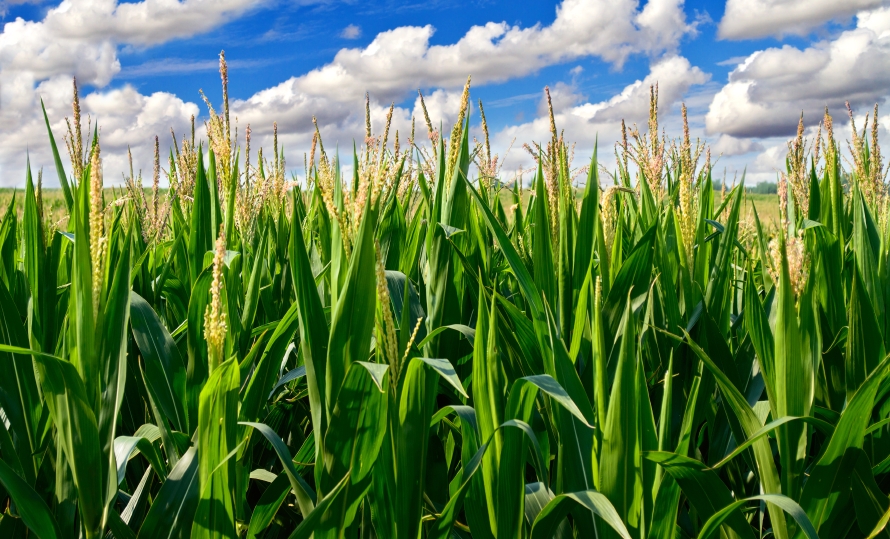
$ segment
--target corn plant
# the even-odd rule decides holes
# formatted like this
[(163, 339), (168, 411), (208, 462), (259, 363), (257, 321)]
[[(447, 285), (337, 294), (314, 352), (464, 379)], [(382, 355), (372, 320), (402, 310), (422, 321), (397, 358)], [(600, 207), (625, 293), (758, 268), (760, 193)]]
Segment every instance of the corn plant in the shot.
[(828, 112), (816, 140), (806, 140), (802, 122), (779, 181), (779, 221), (762, 223), (741, 182), (719, 199), (715, 197), (709, 151), (687, 133), (673, 142), (658, 133), (657, 89), (653, 89), (648, 127), (623, 129), (610, 182), (597, 154), (580, 169), (551, 116), (551, 139), (527, 146), (537, 165), (529, 186), (503, 179), (482, 114), (484, 141), (471, 140), (468, 81), (456, 124), (446, 137), (425, 117), (430, 144), (411, 138), (370, 131), (345, 168), (316, 130), (302, 180), (290, 179), (276, 132), (271, 159), (232, 138), (226, 101), (220, 116), (210, 107), (206, 145), (193, 134), (177, 137), (165, 162), (169, 189), (160, 189), (161, 157), (157, 152), (150, 191), (131, 170), (125, 189), (104, 190), (101, 139), (97, 129), (82, 130), (76, 88), (66, 167), (46, 121), (68, 220), (45, 219), (42, 189), (27, 172), (24, 193), (13, 197), (0, 224), (0, 537), (61, 538), (530, 538), (885, 537), (890, 516), (890, 316), (890, 206), (875, 122), (854, 133), (848, 150), (837, 144)]

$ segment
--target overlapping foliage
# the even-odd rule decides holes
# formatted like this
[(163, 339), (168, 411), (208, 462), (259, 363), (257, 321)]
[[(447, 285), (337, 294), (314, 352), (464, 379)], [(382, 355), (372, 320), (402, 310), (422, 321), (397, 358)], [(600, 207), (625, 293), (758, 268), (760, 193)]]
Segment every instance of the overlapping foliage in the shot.
[(673, 143), (658, 134), (656, 91), (647, 132), (632, 131), (617, 148), (616, 186), (608, 186), (595, 154), (578, 189), (568, 146), (552, 124), (552, 140), (530, 149), (538, 163), (529, 192), (505, 185), (487, 143), (470, 142), (467, 89), (458, 121), (447, 139), (426, 122), (432, 146), (371, 134), (352, 158), (350, 177), (316, 132), (306, 182), (289, 182), (277, 141), (272, 159), (250, 157), (249, 129), (242, 159), (225, 112), (208, 120), (209, 149), (184, 136), (169, 159), (169, 192), (147, 195), (134, 175), (121, 199), (105, 204), (99, 135), (83, 148), (76, 108), (67, 168), (49, 132), (70, 219), (62, 230), (43, 219), (41, 197), (30, 176), (0, 223), (0, 440), (0, 536), (48, 539), (86, 537), (492, 538), (881, 537), (890, 515), (890, 434), (888, 200), (876, 135), (854, 134), (848, 171), (826, 115), (827, 136), (808, 145), (802, 134), (790, 144), (787, 172), (781, 176), (779, 226), (759, 222), (741, 183), (716, 204), (707, 152), (685, 136)]

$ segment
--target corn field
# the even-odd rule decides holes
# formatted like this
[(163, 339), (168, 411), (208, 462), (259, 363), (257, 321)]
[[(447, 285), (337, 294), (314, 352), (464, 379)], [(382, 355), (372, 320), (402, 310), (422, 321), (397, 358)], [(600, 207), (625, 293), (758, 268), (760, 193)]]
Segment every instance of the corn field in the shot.
[(716, 203), (709, 151), (686, 132), (674, 141), (659, 133), (656, 88), (646, 130), (625, 129), (612, 159), (574, 167), (573, 151), (551, 118), (551, 139), (526, 148), (537, 162), (529, 187), (503, 179), (482, 118), (483, 141), (470, 137), (469, 81), (457, 120), (447, 137), (424, 118), (423, 136), (368, 132), (345, 166), (324, 144), (317, 126), (302, 180), (287, 176), (283, 147), (251, 155), (249, 126), (240, 140), (229, 124), (227, 98), (219, 115), (210, 108), (205, 145), (192, 133), (176, 138), (170, 156), (156, 155), (151, 189), (132, 170), (124, 189), (104, 190), (100, 131), (81, 121), (76, 89), (65, 164), (46, 120), (68, 220), (45, 220), (41, 182), (27, 175), (25, 191), (13, 197), (0, 224), (0, 532), (3, 538), (347, 538), (602, 539), (889, 537), (890, 503), (890, 204), (875, 123), (854, 129), (847, 147), (836, 141), (828, 111), (815, 139), (805, 138), (802, 120), (779, 181), (779, 222), (761, 222), (741, 181)]

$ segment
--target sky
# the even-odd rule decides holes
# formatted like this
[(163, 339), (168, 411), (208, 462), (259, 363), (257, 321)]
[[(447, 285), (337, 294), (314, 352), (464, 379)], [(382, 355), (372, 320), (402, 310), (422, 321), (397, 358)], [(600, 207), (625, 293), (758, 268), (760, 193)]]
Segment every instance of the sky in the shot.
[[(611, 169), (621, 121), (646, 127), (650, 86), (658, 82), (660, 119), (669, 136), (681, 134), (680, 105), (687, 105), (691, 133), (709, 144), (716, 162), (714, 175), (732, 180), (746, 171), (746, 184), (775, 180), (802, 112), (808, 135), (814, 135), (826, 105), (832, 112), (839, 139), (850, 139), (845, 102), (849, 99), (859, 126), (876, 103), (883, 106), (890, 95), (890, 0), (656, 0), (470, 1), (314, 0), (0, 0), (0, 186), (23, 186), (28, 158), (34, 169), (44, 168), (45, 186), (58, 185), (39, 101), (44, 101), (53, 131), (64, 154), (65, 117), (71, 116), (71, 81), (77, 76), (83, 112), (99, 124), (106, 184), (120, 183), (128, 170), (127, 151), (130, 147), (136, 168), (151, 173), (155, 135), (160, 137), (162, 152), (169, 148), (171, 129), (179, 136), (189, 131), (190, 117), (196, 115), (200, 137), (208, 111), (198, 92), (202, 89), (217, 110), (222, 104), (217, 55), (224, 49), (228, 63), (231, 113), (242, 141), (245, 127), (251, 125), (252, 147), (270, 147), (274, 121), (291, 170), (301, 176), (316, 116), (326, 148), (337, 147), (345, 154), (364, 139), (364, 98), (369, 93), (374, 132), (382, 130), (389, 105), (394, 102), (393, 126), (405, 141), (414, 115), (419, 133), (426, 134), (416, 90), (422, 90), (433, 122), (449, 128), (457, 115), (462, 85), (472, 75), (471, 101), (483, 100), (493, 151), (500, 154), (506, 175), (533, 162), (521, 146), (549, 139), (549, 122), (543, 88), (550, 87), (557, 127), (576, 145), (575, 166), (585, 164), (597, 144), (601, 161)], [(880, 112), (881, 137), (890, 136), (890, 113)], [(473, 106), (471, 134), (480, 137), (478, 107)]]

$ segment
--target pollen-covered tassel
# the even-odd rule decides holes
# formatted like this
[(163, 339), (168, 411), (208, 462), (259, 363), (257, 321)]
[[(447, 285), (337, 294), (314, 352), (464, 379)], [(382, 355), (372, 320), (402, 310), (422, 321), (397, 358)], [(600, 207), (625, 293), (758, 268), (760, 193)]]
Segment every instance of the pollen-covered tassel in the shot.
[(616, 207), (617, 198), (616, 197), (618, 190), (617, 186), (609, 186), (604, 192), (602, 204), (602, 214), (604, 233), (604, 238), (607, 250), (611, 251), (615, 233), (616, 226), (618, 219), (618, 211)]
[(621, 134), (622, 138), (621, 145), (621, 160), (623, 167), (623, 171), (625, 174), (629, 174), (628, 169), (628, 142), (626, 126), (624, 118), (621, 121)]
[(391, 303), (386, 280), (384, 265), (381, 256), (379, 243), (375, 242), (375, 248), (377, 253), (376, 262), (376, 268), (377, 294), (382, 316), (382, 327), (378, 326), (380, 331), (383, 334), (378, 337), (384, 346), (384, 352), (390, 365), (392, 382), (396, 385), (398, 378), (398, 373), (400, 369), (397, 340), (395, 332), (395, 322), (392, 314)]
[(366, 136), (366, 142), (371, 139), (372, 135), (371, 123), (370, 112), (370, 104), (369, 93), (366, 92), (365, 109)]
[(92, 156), (90, 174), (90, 211), (89, 215), (90, 235), (90, 247), (92, 270), (92, 298), (93, 312), (98, 313), (104, 269), (104, 255), (105, 249), (104, 226), (103, 185), (101, 168), (100, 149), (96, 143)]
[(219, 53), (219, 69), (221, 78), (223, 94), (223, 115), (226, 141), (231, 140), (231, 134), (229, 118), (229, 107), (228, 84), (228, 69), (224, 50)]
[(84, 162), (84, 158), (81, 127), (81, 110), (79, 100), (79, 93), (76, 78), (72, 78), (73, 90), (73, 99), (72, 104), (74, 125), (73, 138), (71, 148), (72, 165), (74, 168), (75, 177), (79, 181), (83, 174)]
[(435, 129), (434, 129), (421, 91), (418, 88), (418, 95), (420, 102), (421, 108), (424, 114), (424, 118), (428, 131), (428, 137), (432, 143), (434, 147), (437, 143), (438, 139), (438, 134)]
[(209, 372), (222, 363), (227, 327), (226, 314), (222, 307), (221, 297), (223, 282), (222, 271), (226, 249), (224, 228), (222, 226), (217, 240), (213, 265), (212, 280), (210, 288), (211, 300), (205, 311), (204, 328), (208, 349)]
[(469, 76), (463, 90), (457, 119), (453, 127), (450, 138), (448, 142), (449, 146), (448, 160), (446, 172), (446, 181), (450, 181), (451, 176), (457, 163), (457, 159), (463, 135), (464, 121), (468, 112), (469, 104), (469, 95), (471, 80)]
[(160, 232), (160, 227), (159, 194), (160, 164), (159, 143), (159, 138), (155, 135), (154, 162), (153, 174), (152, 197), (151, 231), (153, 236)]

